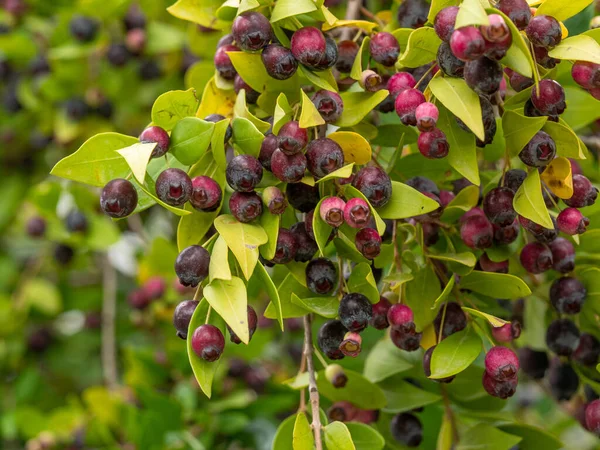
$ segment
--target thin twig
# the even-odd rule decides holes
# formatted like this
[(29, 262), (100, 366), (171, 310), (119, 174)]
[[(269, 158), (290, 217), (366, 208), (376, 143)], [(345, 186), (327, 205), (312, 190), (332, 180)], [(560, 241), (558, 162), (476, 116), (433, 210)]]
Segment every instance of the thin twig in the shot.
[(442, 384), (441, 388), (446, 414), (450, 422), (453, 436), (452, 443), (457, 443), (459, 440), (458, 429), (456, 423), (455, 417), (451, 407), (447, 392), (446, 386)]
[[(355, 20), (359, 18), (360, 10), (362, 4), (362, 0), (349, 0), (348, 5), (344, 19), (347, 20)], [(342, 30), (340, 40), (350, 40), (352, 36), (352, 27), (347, 27)]]
[(102, 363), (104, 378), (106, 384), (110, 390), (116, 389), (117, 385), (116, 335), (115, 323), (116, 317), (117, 275), (108, 258), (105, 254), (103, 257), (103, 294), (102, 319), (102, 345), (101, 349)]
[(327, 362), (315, 346), (313, 346), (313, 351), (317, 358), (325, 369), (327, 368), (329, 364)]
[(362, 6), (359, 9), (360, 13), (372, 20), (376, 22), (379, 26), (379, 27), (383, 29), (385, 27), (385, 23), (375, 15), (369, 11), (369, 10)]
[(312, 327), (311, 314), (304, 315), (304, 347), (303, 351), (306, 356), (307, 367), (309, 375), (309, 396), (312, 414), (312, 425), (315, 442), (315, 446), (316, 450), (323, 450), (321, 434), (320, 409), (319, 404), (319, 395), (316, 383), (315, 370), (312, 355), (312, 351), (313, 347), (312, 342)]

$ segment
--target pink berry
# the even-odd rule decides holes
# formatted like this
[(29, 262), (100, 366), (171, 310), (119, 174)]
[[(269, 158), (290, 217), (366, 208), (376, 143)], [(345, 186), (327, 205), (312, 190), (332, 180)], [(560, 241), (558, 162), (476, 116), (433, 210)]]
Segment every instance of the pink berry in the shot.
[(483, 249), (491, 247), (493, 242), (493, 229), (492, 225), (485, 216), (475, 215), (466, 220), (461, 227), (460, 231), (463, 242), (469, 247), (475, 249)]
[(488, 17), (489, 25), (483, 25), (479, 28), (484, 39), (489, 42), (495, 43), (504, 41), (507, 37), (511, 35), (510, 30), (503, 17), (498, 14), (490, 14)]
[(347, 201), (344, 210), (344, 219), (347, 224), (353, 228), (363, 228), (367, 226), (371, 218), (370, 206), (362, 198), (353, 198)]
[(519, 361), (517, 355), (511, 350), (505, 347), (497, 346), (490, 349), (486, 355), (485, 360), (485, 368), (487, 373), (493, 378), (498, 381), (505, 381), (516, 376), (519, 369)]
[(392, 97), (396, 97), (400, 93), (405, 90), (414, 88), (416, 84), (416, 81), (412, 74), (405, 72), (398, 72), (390, 77), (387, 83), (387, 89)]
[(414, 321), (414, 316), (413, 312), (411, 308), (405, 305), (401, 304), (393, 304), (389, 309), (387, 314), (387, 318), (389, 323), (392, 328), (401, 328)]
[(438, 159), (446, 157), (449, 151), (449, 144), (445, 134), (441, 129), (436, 128), (431, 131), (420, 133), (418, 140), (418, 147), (421, 154), (427, 158), (432, 159)]
[(498, 262), (492, 261), (485, 253), (481, 255), (479, 260), (479, 264), (482, 270), (486, 272), (503, 273), (508, 273), (509, 261), (507, 260)]
[(537, 242), (532, 242), (525, 245), (521, 251), (520, 258), (521, 263), (525, 270), (533, 274), (539, 274), (548, 270), (552, 267), (553, 261), (552, 254), (547, 245)]
[(459, 8), (458, 6), (449, 6), (439, 11), (435, 18), (434, 23), (434, 29), (439, 38), (443, 41), (448, 42), (454, 30), (454, 27)]
[(309, 66), (317, 66), (325, 54), (326, 48), (326, 42), (323, 33), (317, 28), (308, 26), (298, 30), (292, 35), (291, 44), (291, 50), (293, 55), (301, 64)]
[(533, 105), (541, 114), (553, 116), (562, 114), (566, 108), (565, 95), (564, 90), (560, 84), (554, 80), (548, 79), (540, 80), (539, 89), (533, 88), (531, 98)]
[(585, 415), (586, 426), (589, 431), (600, 437), (600, 400), (597, 399), (593, 401), (586, 406)]
[(557, 218), (557, 225), (560, 231), (570, 235), (581, 234), (585, 232), (590, 222), (588, 218), (584, 216), (577, 208), (569, 207), (560, 212)]
[(578, 61), (572, 66), (571, 73), (574, 81), (584, 88), (587, 89), (600, 88), (600, 65), (584, 61)]
[(429, 102), (425, 102), (420, 104), (416, 109), (415, 114), (417, 128), (422, 132), (432, 131), (435, 127), (439, 116), (439, 110), (434, 104)]
[(400, 46), (397, 39), (393, 34), (386, 32), (379, 32), (372, 36), (369, 44), (371, 56), (375, 61), (384, 66), (390, 67), (395, 64), (400, 52)]
[(341, 198), (337, 197), (328, 197), (322, 201), (320, 206), (319, 213), (322, 219), (329, 225), (335, 228), (341, 226), (344, 222), (344, 211), (346, 204)]
[(418, 106), (426, 101), (426, 100), (422, 92), (413, 88), (406, 89), (397, 95), (395, 102), (395, 109), (401, 121), (405, 125), (415, 126), (417, 123), (415, 114)]
[(511, 342), (519, 337), (521, 333), (521, 326), (518, 321), (514, 321), (511, 323), (507, 323), (500, 327), (492, 327), (492, 335), (496, 341), (506, 343)]
[(486, 43), (481, 33), (477, 27), (469, 26), (454, 31), (451, 36), (450, 45), (452, 52), (457, 58), (463, 61), (469, 61), (477, 59), (484, 55), (486, 48)]

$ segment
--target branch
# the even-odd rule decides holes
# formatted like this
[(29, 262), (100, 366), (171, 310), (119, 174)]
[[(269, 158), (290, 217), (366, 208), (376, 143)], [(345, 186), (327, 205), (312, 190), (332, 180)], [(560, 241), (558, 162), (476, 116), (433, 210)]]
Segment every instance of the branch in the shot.
[(117, 386), (116, 338), (115, 323), (116, 313), (117, 275), (115, 270), (110, 263), (108, 256), (104, 255), (102, 263), (103, 273), (103, 295), (102, 318), (102, 345), (101, 352), (103, 372), (105, 382), (109, 389), (114, 390)]
[(598, 152), (600, 151), (600, 138), (599, 138), (595, 136), (580, 136), (581, 141), (591, 150), (597, 153)]
[(315, 446), (316, 450), (323, 450), (323, 446), (321, 436), (321, 427), (319, 401), (319, 395), (316, 383), (315, 370), (312, 355), (312, 337), (311, 314), (304, 315), (304, 347), (303, 352), (306, 357), (307, 368), (309, 375), (309, 397), (311, 405), (312, 415), (312, 425), (315, 441)]
[(446, 388), (446, 386), (442, 385), (441, 388), (445, 410), (446, 416), (447, 416), (451, 426), (453, 436), (452, 443), (458, 443), (459, 439), (458, 429), (457, 426), (453, 410), (452, 411)]
[[(349, 0), (348, 5), (345, 16), (345, 20), (355, 20), (359, 18), (360, 14), (360, 9), (362, 5), (362, 0)], [(353, 28), (349, 27), (344, 28), (340, 37), (340, 40), (350, 40), (352, 36), (352, 29)]]

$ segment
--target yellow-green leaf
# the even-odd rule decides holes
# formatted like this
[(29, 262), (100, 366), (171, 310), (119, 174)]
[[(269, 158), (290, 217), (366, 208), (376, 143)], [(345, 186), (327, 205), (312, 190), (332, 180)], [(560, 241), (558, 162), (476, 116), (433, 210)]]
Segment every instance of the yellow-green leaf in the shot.
[(557, 59), (561, 59), (581, 61), (586, 61), (597, 64), (600, 64), (600, 45), (594, 39), (589, 36), (583, 35), (577, 35), (564, 40), (549, 52), (549, 56)]
[(270, 20), (273, 23), (286, 18), (308, 13), (318, 10), (313, 1), (309, 0), (278, 0), (275, 5), (271, 13)]
[(543, 15), (548, 15), (553, 17), (559, 21), (564, 21), (575, 15), (584, 9), (594, 1), (592, 0), (571, 0), (567, 1), (563, 0), (544, 0), (541, 5), (537, 9), (535, 14), (536, 16)]
[(522, 216), (546, 228), (553, 229), (554, 227), (543, 198), (540, 177), (539, 173), (537, 169), (532, 169), (515, 195), (513, 202), (513, 206), (516, 212)]
[(511, 299), (516, 299), (530, 295), (531, 291), (525, 282), (518, 277), (508, 274), (497, 273), (478, 271), (473, 271), (460, 279), (460, 289), (468, 289), (481, 294), (496, 298)]
[(126, 161), (130, 168), (134, 176), (139, 183), (143, 183), (145, 178), (147, 166), (153, 151), (157, 144), (155, 143), (137, 143), (117, 151)]
[(157, 98), (153, 105), (151, 115), (153, 124), (161, 127), (168, 131), (172, 129), (178, 121), (185, 117), (194, 116), (198, 106), (198, 100), (196, 97), (194, 89), (189, 89), (185, 91), (179, 90), (166, 92)]
[(374, 93), (364, 92), (345, 92), (341, 94), (344, 105), (344, 109), (340, 118), (336, 121), (335, 125), (339, 127), (352, 127), (358, 124), (371, 111), (384, 100), (388, 97), (389, 93), (387, 90), (380, 90)]
[(466, 307), (462, 307), (463, 311), (480, 317), (484, 319), (489, 322), (492, 326), (496, 328), (501, 327), (511, 322), (507, 321), (486, 313), (470, 308)]
[(325, 443), (328, 449), (345, 450), (356, 450), (348, 427), (342, 422), (336, 421), (327, 425), (323, 430)]
[(231, 271), (229, 266), (228, 257), (229, 250), (226, 242), (220, 235), (215, 242), (212, 249), (209, 267), (209, 280), (211, 281), (215, 279), (230, 280), (232, 279)]
[(295, 423), (293, 431), (293, 439), (292, 443), (293, 447), (293, 450), (313, 450), (314, 444), (314, 437), (312, 429), (304, 412), (300, 412), (296, 417)]
[(388, 203), (384, 206), (378, 209), (380, 216), (385, 219), (399, 219), (412, 217), (439, 209), (439, 203), (432, 199), (422, 194), (415, 189), (403, 183), (392, 181), (392, 195)]
[(299, 122), (299, 126), (302, 128), (308, 128), (325, 124), (325, 121), (313, 103), (307, 95), (302, 89), (301, 92), (301, 112)]
[(435, 61), (438, 48), (442, 41), (438, 37), (434, 29), (430, 27), (422, 27), (414, 30), (410, 35), (407, 46), (397, 63), (401, 67), (418, 67), (429, 63)]
[(280, 93), (276, 101), (276, 105), (273, 117), (273, 133), (278, 134), (280, 128), (287, 122), (291, 120), (293, 115), (293, 111), (285, 94), (284, 93)]
[(243, 343), (248, 344), (249, 340), (248, 314), (247, 311), (247, 293), (245, 284), (240, 278), (232, 276), (230, 280), (213, 279), (205, 288), (203, 292), (205, 297), (212, 307), (223, 319), (240, 339)]
[(372, 152), (369, 142), (363, 137), (357, 133), (349, 131), (337, 131), (327, 136), (328, 138), (333, 140), (339, 144), (344, 154), (344, 159), (345, 163), (354, 163), (358, 165), (363, 165), (370, 161)]
[(489, 20), (483, 5), (480, 0), (464, 0), (461, 5), (456, 19), (455, 26), (456, 29), (472, 25), (489, 25)]
[(354, 166), (354, 163), (351, 163), (344, 166), (339, 169), (328, 174), (322, 178), (317, 181), (317, 184), (331, 179), (340, 178), (349, 178), (352, 174), (352, 170)]

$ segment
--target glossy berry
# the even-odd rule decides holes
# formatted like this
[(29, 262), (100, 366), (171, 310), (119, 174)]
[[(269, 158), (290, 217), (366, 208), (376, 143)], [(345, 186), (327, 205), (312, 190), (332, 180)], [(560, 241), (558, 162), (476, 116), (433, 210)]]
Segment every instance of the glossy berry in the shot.
[(522, 30), (526, 28), (532, 15), (530, 7), (526, 0), (500, 0), (497, 4), (498, 9), (510, 18), (514, 22), (518, 29)]
[(338, 309), (340, 320), (346, 329), (350, 331), (360, 332), (367, 327), (369, 321), (372, 317), (372, 306), (367, 297), (359, 293), (348, 293), (342, 298)]
[(359, 333), (350, 331), (345, 334), (343, 341), (340, 344), (340, 349), (345, 356), (355, 357), (359, 355), (361, 351), (362, 339)]
[[(459, 304), (454, 302), (449, 302), (446, 306), (441, 308), (434, 321), (434, 326), (437, 334), (439, 335), (443, 317), (442, 340), (453, 334), (466, 328), (467, 322), (466, 316)], [(444, 314), (444, 308), (445, 310), (445, 317)]]
[(274, 186), (269, 186), (264, 189), (262, 194), (263, 202), (267, 207), (271, 214), (280, 215), (284, 213), (287, 207), (287, 202), (283, 193), (278, 187)]
[(505, 187), (497, 187), (488, 192), (484, 198), (483, 203), (483, 209), (486, 216), (491, 223), (502, 227), (507, 226), (513, 223), (517, 216), (517, 214), (513, 207), (514, 192), (510, 189)]
[(369, 45), (371, 57), (378, 63), (384, 66), (390, 67), (395, 64), (400, 52), (400, 46), (395, 36), (387, 32), (378, 32), (371, 36), (371, 39)]
[(191, 342), (194, 353), (199, 357), (208, 362), (213, 362), (219, 359), (223, 351), (225, 344), (225, 340), (221, 331), (216, 327), (210, 324), (206, 324), (196, 328), (193, 333)]
[(490, 259), (487, 254), (483, 253), (479, 260), (479, 264), (482, 270), (486, 272), (503, 273), (508, 273), (509, 261), (507, 260), (497, 262)]
[(233, 81), (237, 73), (229, 56), (226, 52), (233, 52), (241, 50), (237, 46), (233, 45), (224, 45), (216, 50), (213, 60), (216, 69), (219, 74), (222, 78), (226, 80)]
[(513, 378), (516, 376), (519, 369), (519, 361), (517, 355), (511, 350), (505, 347), (499, 346), (491, 348), (487, 353), (485, 359), (485, 368), (487, 373), (494, 379), (498, 381), (505, 381)]
[(388, 312), (392, 305), (385, 297), (380, 297), (380, 301), (372, 306), (372, 318), (369, 323), (369, 325), (379, 330), (382, 330), (389, 327), (389, 322), (387, 316)]
[(320, 216), (326, 223), (332, 227), (337, 228), (341, 226), (344, 222), (344, 209), (346, 204), (341, 198), (337, 197), (328, 197), (323, 200), (320, 206), (319, 212)]
[(550, 300), (555, 309), (562, 314), (575, 314), (579, 313), (586, 298), (587, 292), (585, 286), (578, 279), (571, 277), (563, 277), (555, 280), (552, 284), (550, 290)]
[(307, 157), (302, 153), (298, 153), (291, 155), (287, 155), (278, 148), (273, 154), (271, 160), (271, 169), (274, 175), (280, 180), (291, 184), (299, 182), (304, 176), (307, 166)]
[(263, 168), (259, 161), (251, 155), (244, 154), (234, 157), (228, 164), (226, 170), (226, 180), (230, 187), (236, 191), (241, 192), (251, 192), (261, 181), (263, 173)]
[(326, 48), (326, 42), (323, 33), (317, 28), (308, 26), (300, 29), (294, 32), (291, 41), (291, 50), (293, 55), (298, 62), (309, 67), (318, 65), (325, 54)]
[(454, 27), (459, 9), (457, 6), (449, 6), (439, 11), (435, 18), (434, 23), (434, 29), (436, 33), (441, 40), (445, 42), (449, 42), (452, 34), (454, 30)]
[(206, 249), (198, 245), (193, 245), (186, 248), (179, 253), (175, 262), (175, 271), (181, 284), (185, 286), (195, 287), (208, 276), (208, 271), (210, 260), (210, 255)]
[(337, 60), (338, 56), (338, 50), (337, 45), (335, 41), (331, 36), (325, 35), (326, 48), (324, 54), (318, 64), (311, 67), (314, 71), (321, 71), (326, 70), (334, 66)]
[(400, 349), (409, 352), (417, 351), (420, 346), (422, 338), (422, 333), (416, 331), (416, 325), (412, 322), (401, 328), (392, 328), (390, 332), (390, 338), (393, 344)]
[(337, 271), (333, 262), (325, 258), (318, 258), (309, 262), (305, 270), (307, 286), (311, 291), (317, 294), (324, 295), (331, 293), (337, 284)]
[(505, 69), (505, 70), (509, 76), (509, 82), (511, 86), (516, 92), (520, 92), (534, 85), (534, 81), (532, 78), (526, 77), (515, 71), (509, 69)]
[(221, 203), (222, 197), (222, 191), (220, 185), (213, 179), (207, 176), (197, 176), (192, 179), (192, 192), (189, 200), (192, 206), (197, 210), (206, 212), (215, 211)]
[(581, 234), (585, 232), (590, 222), (588, 218), (584, 216), (578, 209), (570, 207), (560, 212), (556, 219), (559, 230), (564, 233), (570, 235)]
[(564, 90), (560, 84), (554, 80), (548, 79), (544, 79), (539, 82), (539, 90), (534, 86), (532, 90), (531, 99), (533, 105), (542, 115), (554, 116), (562, 114), (566, 108), (565, 95)]
[(527, 347), (525, 347), (518, 350), (519, 359), (522, 371), (530, 377), (534, 379), (543, 379), (549, 366), (549, 361), (547, 353), (544, 351), (537, 351)]
[(388, 309), (387, 316), (387, 321), (392, 328), (402, 328), (409, 327), (414, 321), (414, 314), (411, 308), (406, 305), (400, 304), (394, 304)]
[(499, 90), (501, 82), (503, 78), (503, 70), (500, 63), (484, 56), (480, 58), (466, 62), (464, 69), (464, 78), (468, 86), (480, 95), (485, 95), (489, 96), (494, 94)]
[(29, 219), (26, 224), (26, 231), (29, 236), (35, 238), (41, 237), (45, 234), (47, 226), (46, 221), (42, 217), (36, 216)]
[(497, 341), (506, 343), (511, 342), (519, 337), (521, 333), (521, 326), (519, 321), (515, 321), (505, 324), (500, 327), (492, 327), (491, 331), (493, 338)]
[(579, 345), (572, 356), (573, 359), (581, 364), (592, 367), (596, 366), (600, 357), (600, 341), (594, 336), (588, 333), (582, 333), (580, 337), (580, 341)]
[(271, 262), (278, 264), (286, 264), (294, 260), (298, 247), (295, 236), (291, 231), (284, 228), (280, 228), (277, 240), (275, 254)]
[(398, 94), (407, 89), (411, 89), (415, 87), (416, 81), (413, 75), (407, 72), (398, 72), (390, 77), (388, 81), (386, 87), (392, 97), (393, 95), (394, 99)]
[(493, 242), (494, 231), (492, 225), (486, 217), (478, 215), (468, 218), (462, 225), (460, 231), (461, 238), (468, 247), (475, 249), (482, 249), (489, 248)]
[(173, 324), (177, 332), (177, 336), (185, 340), (187, 336), (189, 325), (194, 312), (199, 303), (198, 301), (194, 300), (186, 300), (179, 303), (176, 307), (174, 311), (173, 318)]
[(520, 260), (523, 267), (527, 272), (534, 274), (540, 274), (550, 269), (553, 263), (552, 254), (548, 246), (542, 243), (536, 242), (532, 242), (525, 245), (522, 250), (520, 256)]
[(336, 360), (344, 358), (344, 355), (340, 349), (340, 345), (343, 340), (347, 330), (339, 320), (330, 320), (321, 326), (318, 333), (317, 342), (319, 348), (329, 359)]
[(420, 445), (423, 438), (423, 427), (419, 419), (415, 415), (408, 413), (400, 413), (393, 417), (390, 423), (390, 427), (391, 433), (395, 440), (409, 447), (417, 447)]
[(499, 381), (490, 376), (486, 370), (483, 375), (482, 383), (484, 388), (489, 395), (499, 398), (504, 399), (511, 397), (515, 394), (518, 382), (517, 376), (510, 378), (504, 381)]
[(543, 167), (550, 163), (554, 158), (556, 154), (556, 146), (554, 141), (548, 134), (543, 131), (538, 131), (519, 154), (519, 157), (524, 164), (533, 167)]
[(559, 237), (548, 244), (552, 254), (553, 262), (553, 269), (561, 273), (568, 273), (574, 270), (575, 266), (575, 250), (573, 244), (565, 238)]
[(344, 210), (344, 220), (351, 228), (363, 228), (369, 225), (371, 217), (370, 205), (361, 198), (352, 198), (347, 201)]
[(278, 148), (287, 155), (293, 155), (302, 151), (307, 144), (308, 140), (308, 134), (306, 129), (300, 127), (298, 121), (289, 121), (280, 128), (278, 135)]
[(557, 319), (549, 325), (546, 334), (546, 343), (551, 351), (561, 356), (570, 356), (575, 351), (579, 344), (580, 340), (580, 332), (576, 325), (570, 319)]
[(232, 35), (237, 44), (242, 50), (251, 52), (260, 50), (270, 42), (273, 36), (273, 32), (269, 20), (263, 14), (253, 11), (247, 11), (237, 16), (233, 22), (232, 27)]
[(578, 61), (572, 66), (571, 73), (573, 80), (585, 89), (592, 89), (600, 87), (600, 64), (597, 64), (585, 61)]
[(335, 64), (337, 70), (343, 73), (349, 73), (351, 70), (355, 59), (359, 49), (359, 45), (355, 42), (351, 40), (343, 40), (338, 43), (338, 58)]
[(562, 38), (562, 30), (558, 20), (551, 16), (545, 15), (536, 15), (530, 19), (526, 29), (527, 36), (533, 45), (548, 48), (552, 48), (559, 44)]
[[(258, 318), (256, 312), (252, 306), (248, 305), (247, 308), (247, 321), (249, 333), (249, 342), (252, 338), (252, 337), (256, 330), (258, 322)], [(227, 324), (227, 328), (230, 335), (230, 341), (233, 343), (238, 344), (242, 343), (241, 339), (237, 336), (233, 330)]]
[(441, 130), (435, 127), (433, 130), (421, 133), (418, 138), (418, 148), (421, 154), (427, 158), (432, 159), (439, 159), (447, 156), (450, 148), (445, 133)]
[(600, 436), (600, 400), (594, 400), (586, 406), (585, 413), (585, 418), (586, 428), (597, 436)]
[(156, 146), (152, 152), (151, 157), (156, 158), (163, 156), (169, 150), (170, 138), (167, 132), (163, 128), (156, 126), (151, 126), (147, 128), (140, 134), (139, 139), (141, 143), (156, 143)]
[(305, 213), (308, 213), (316, 207), (320, 198), (318, 186), (312, 186), (302, 183), (296, 183), (294, 184), (288, 184), (286, 188), (286, 196), (289, 203), (293, 208)]
[(454, 55), (459, 59), (466, 62), (475, 60), (483, 56), (486, 47), (486, 43), (481, 33), (477, 27), (471, 26), (458, 29), (453, 32), (450, 39), (450, 47)]
[(156, 194), (159, 199), (172, 206), (181, 206), (189, 200), (192, 192), (192, 183), (190, 178), (183, 170), (175, 168), (169, 168), (160, 173), (156, 181)]
[(564, 199), (564, 201), (569, 207), (580, 208), (593, 205), (597, 199), (598, 193), (598, 189), (593, 186), (587, 177), (583, 175), (576, 174), (572, 176), (573, 188), (573, 193), (572, 197), (568, 199)]
[(69, 29), (72, 36), (77, 40), (81, 42), (89, 42), (95, 39), (96, 36), (99, 29), (100, 25), (96, 20), (88, 17), (82, 16), (76, 16), (70, 21), (69, 25)]
[(418, 106), (426, 101), (424, 95), (417, 89), (411, 88), (405, 90), (398, 94), (395, 101), (395, 108), (396, 112), (400, 118), (401, 122), (405, 125), (415, 126), (417, 124), (416, 117), (416, 110)]
[(355, 239), (355, 244), (358, 251), (366, 258), (371, 260), (377, 257), (381, 250), (382, 239), (376, 229), (370, 228), (364, 228), (357, 232)]
[(229, 202), (229, 206), (231, 213), (239, 222), (248, 223), (253, 221), (262, 215), (262, 199), (254, 192), (236, 192), (231, 195)]
[(375, 166), (366, 166), (359, 170), (352, 181), (352, 185), (364, 195), (373, 207), (378, 208), (386, 205), (391, 197), (392, 191), (391, 179), (387, 173), (379, 167)]
[(451, 77), (462, 77), (464, 73), (465, 62), (459, 59), (453, 54), (449, 43), (443, 42), (438, 49), (436, 59), (437, 65), (444, 74)]
[(330, 383), (336, 388), (342, 388), (346, 386), (348, 378), (343, 369), (343, 367), (338, 364), (329, 364), (325, 369), (325, 376)]
[(517, 239), (520, 230), (519, 221), (515, 220), (512, 224), (505, 227), (499, 227), (495, 225), (493, 226), (494, 232), (494, 242), (498, 244), (503, 245), (509, 244), (513, 242)]
[(417, 128), (422, 132), (432, 131), (435, 127), (439, 116), (439, 110), (434, 104), (429, 102), (425, 102), (420, 104), (416, 109), (415, 113), (416, 123)]
[(579, 389), (579, 377), (577, 373), (569, 363), (562, 363), (556, 358), (552, 363), (548, 375), (548, 382), (552, 394), (555, 399), (559, 401), (565, 401), (571, 399)]
[(338, 143), (328, 138), (320, 138), (311, 141), (308, 145), (306, 152), (307, 166), (308, 170), (317, 178), (321, 178), (342, 167), (344, 163), (344, 154)]
[(342, 99), (338, 93), (321, 89), (314, 94), (311, 98), (311, 100), (326, 123), (332, 123), (339, 119), (343, 111), (344, 106)]
[(264, 66), (268, 74), (273, 78), (280, 80), (288, 79), (294, 75), (299, 64), (292, 54), (291, 50), (279, 44), (274, 43), (266, 46), (262, 52), (261, 57)]
[(271, 161), (273, 153), (277, 150), (278, 144), (278, 138), (273, 134), (267, 134), (261, 144), (260, 152), (258, 158), (259, 161), (265, 169), (271, 171)]
[[(426, 377), (431, 377), (431, 362), (433, 353), (437, 345), (433, 345), (432, 347), (428, 348), (423, 357), (423, 365), (424, 373)], [(451, 376), (449, 377), (436, 379), (432, 379), (433, 381), (441, 383), (449, 383), (454, 380), (455, 376)]]
[(520, 187), (527, 176), (527, 171), (520, 169), (511, 169), (506, 172), (504, 178), (504, 186), (516, 193)]

